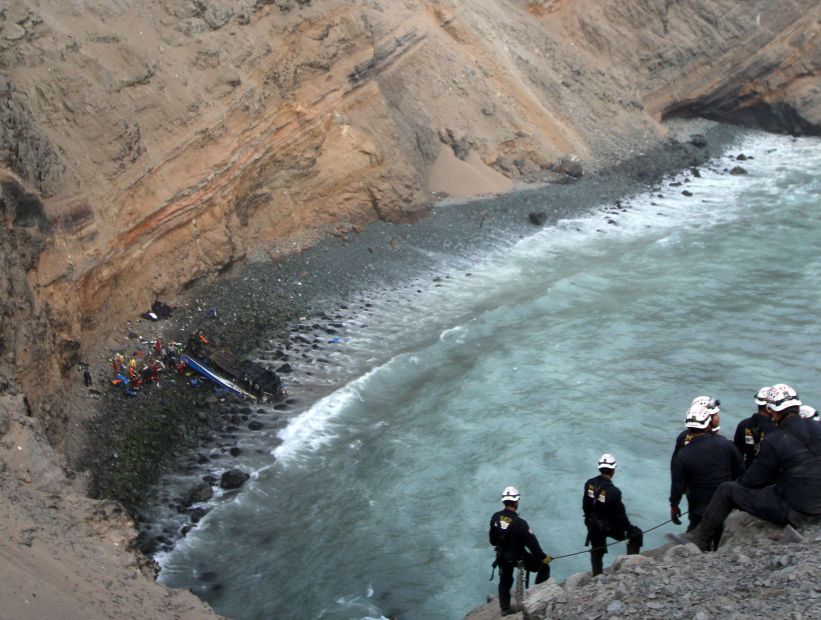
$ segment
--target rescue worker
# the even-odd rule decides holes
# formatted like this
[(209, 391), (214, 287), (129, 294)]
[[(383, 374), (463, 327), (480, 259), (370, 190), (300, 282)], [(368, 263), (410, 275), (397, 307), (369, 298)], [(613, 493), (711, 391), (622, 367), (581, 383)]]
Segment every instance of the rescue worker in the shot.
[[(693, 542), (703, 550), (707, 550), (716, 530), (722, 526), (726, 518), (734, 508), (781, 526), (799, 526), (808, 519), (817, 520), (821, 515), (821, 425), (800, 417), (801, 401), (793, 388), (785, 384), (776, 384), (767, 395), (767, 408), (778, 429), (767, 436), (753, 464), (738, 480), (721, 484), (710, 502), (699, 526), (682, 537), (672, 537), (678, 542)], [(774, 478), (775, 484), (769, 483)]]
[(766, 435), (775, 430), (776, 426), (767, 412), (766, 402), (767, 394), (771, 388), (769, 386), (760, 388), (753, 399), (757, 407), (757, 412), (748, 418), (741, 421), (738, 425), (735, 432), (733, 442), (743, 458), (746, 469), (751, 465), (759, 451), (761, 442)]
[(611, 482), (617, 466), (615, 458), (610, 454), (603, 454), (598, 461), (599, 475), (586, 481), (584, 491), (582, 504), (584, 519), (588, 532), (585, 546), (592, 544), (590, 554), (593, 577), (603, 573), (603, 558), (607, 551), (607, 536), (620, 541), (627, 539), (627, 554), (637, 554), (643, 543), (643, 531), (629, 522), (621, 496), (621, 491)]
[[(670, 466), (672, 471), (673, 462), (679, 451), (693, 439), (694, 434), (685, 424), (685, 429), (677, 436), (673, 453), (672, 453)], [(700, 403), (704, 405), (714, 402), (717, 408), (720, 404), (720, 401), (709, 396), (698, 396), (692, 400), (691, 406)], [(720, 432), (720, 421), (718, 417), (711, 421), (710, 430), (714, 433)]]
[(814, 420), (815, 421), (821, 421), (821, 416), (818, 411), (814, 408), (808, 405), (802, 405), (799, 410), (799, 414), (801, 418)]
[[(688, 503), (689, 531), (695, 528), (701, 520), (714, 493), (722, 482), (734, 480), (743, 473), (743, 462), (740, 454), (731, 442), (711, 430), (718, 425), (720, 410), (718, 402), (712, 399), (697, 399), (686, 412), (685, 425), (692, 435), (691, 441), (681, 449), (674, 458), (671, 476), (670, 505), (671, 520), (676, 524), (680, 524), (681, 511), (679, 506), (682, 496), (686, 494)], [(719, 528), (716, 532), (715, 546), (717, 546), (723, 530)]]
[(511, 604), (510, 588), (512, 587), (514, 570), (521, 560), (526, 570), (537, 573), (535, 584), (548, 580), (550, 575), (549, 558), (541, 548), (537, 539), (526, 521), (517, 514), (518, 504), (520, 497), (519, 491), (515, 487), (509, 486), (504, 489), (501, 500), (506, 508), (493, 514), (490, 521), (489, 540), (496, 550), (496, 559), (493, 566), (499, 566), (499, 600), (502, 616), (518, 612)]

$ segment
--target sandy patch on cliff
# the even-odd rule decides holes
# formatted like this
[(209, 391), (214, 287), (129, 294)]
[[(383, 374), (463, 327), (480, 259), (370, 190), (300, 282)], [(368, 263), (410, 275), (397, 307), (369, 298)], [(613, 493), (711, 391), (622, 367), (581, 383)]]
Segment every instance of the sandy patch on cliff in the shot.
[(146, 559), (130, 550), (136, 535), (134, 526), (119, 504), (111, 501), (94, 501), (76, 494), (77, 480), (73, 483), (66, 478), (61, 458), (49, 448), (37, 420), (26, 415), (22, 397), (1, 397), (0, 402), (0, 569), (0, 619), (35, 620), (58, 618), (65, 620), (101, 620), (112, 618), (193, 620), (219, 617), (190, 592), (165, 588), (152, 581), (150, 565)]
[(482, 195), (503, 193), (512, 190), (513, 182), (498, 172), (486, 165), (475, 151), (470, 151), (464, 160), (457, 158), (450, 147), (442, 147), (436, 160), (428, 169), (427, 178), (427, 186), (430, 192), (447, 194), (454, 197), (464, 198)]

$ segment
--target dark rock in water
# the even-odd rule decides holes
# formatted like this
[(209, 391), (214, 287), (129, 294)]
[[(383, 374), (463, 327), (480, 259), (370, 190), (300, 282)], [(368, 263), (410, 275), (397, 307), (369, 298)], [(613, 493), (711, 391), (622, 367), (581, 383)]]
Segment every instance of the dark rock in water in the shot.
[(201, 478), (206, 482), (210, 484), (214, 484), (217, 483), (218, 479), (215, 475), (211, 474), (206, 475)]
[(740, 166), (735, 166), (730, 170), (730, 174), (738, 176), (739, 175), (746, 175), (748, 171), (744, 168)]
[(736, 158), (737, 161), (746, 161), (748, 158), (745, 154), (741, 153)]
[(186, 525), (182, 527), (180, 531), (180, 535), (183, 537), (187, 536), (191, 529), (193, 529), (193, 525), (191, 524), (186, 524)]
[(285, 400), (285, 403), (289, 404), (293, 404), (299, 401), (295, 398), (289, 398)]
[(700, 170), (697, 168), (692, 168), (691, 171), (692, 175), (697, 178), (700, 178), (701, 176)]
[(197, 455), (197, 463), (202, 464), (208, 462), (208, 457), (205, 455), (201, 453)]
[(693, 196), (693, 193), (691, 191), (687, 190), (683, 190), (682, 193), (683, 196), (689, 197)]
[(286, 363), (279, 366), (276, 370), (276, 372), (281, 373), (291, 373), (293, 370), (290, 364)]
[(278, 404), (274, 406), (275, 411), (276, 410), (283, 410), (287, 409), (287, 405), (285, 404)]
[(544, 225), (547, 220), (547, 214), (544, 212), (531, 212), (528, 216), (530, 222), (535, 225), (540, 226)]
[(211, 582), (217, 579), (217, 575), (215, 572), (207, 571), (200, 574), (199, 580), (203, 582)]
[(679, 187), (683, 184), (680, 182), (672, 182), (668, 184), (671, 187)]
[(241, 449), (239, 447), (233, 446), (235, 447), (230, 448), (229, 453), (232, 457), (236, 457), (237, 456), (241, 453)]
[(248, 423), (248, 428), (251, 430), (259, 430), (263, 428), (264, 426), (261, 422), (254, 420)]
[(693, 134), (690, 139), (690, 144), (697, 147), (702, 148), (706, 147), (708, 143), (706, 137), (702, 134)]
[(232, 469), (223, 473), (220, 480), (220, 487), (227, 490), (235, 489), (241, 487), (250, 477), (250, 475), (238, 469)]
[(211, 510), (203, 507), (199, 507), (194, 509), (190, 513), (191, 523), (197, 523)]
[(187, 502), (189, 506), (194, 503), (199, 503), (207, 501), (212, 498), (213, 492), (210, 484), (203, 482), (186, 492), (183, 496), (183, 502)]

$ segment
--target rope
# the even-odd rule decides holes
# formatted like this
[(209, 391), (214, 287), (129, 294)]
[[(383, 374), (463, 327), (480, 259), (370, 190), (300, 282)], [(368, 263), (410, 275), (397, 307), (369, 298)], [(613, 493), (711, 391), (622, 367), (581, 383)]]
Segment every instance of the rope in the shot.
[[(558, 556), (548, 556), (544, 559), (546, 563), (550, 563), (555, 560), (574, 556), (598, 550), (605, 549), (610, 546), (623, 542), (623, 540), (618, 540), (606, 545), (571, 553)], [(643, 530), (643, 533), (650, 532), (672, 522), (672, 518), (646, 530)], [(685, 510), (680, 516), (688, 514)]]

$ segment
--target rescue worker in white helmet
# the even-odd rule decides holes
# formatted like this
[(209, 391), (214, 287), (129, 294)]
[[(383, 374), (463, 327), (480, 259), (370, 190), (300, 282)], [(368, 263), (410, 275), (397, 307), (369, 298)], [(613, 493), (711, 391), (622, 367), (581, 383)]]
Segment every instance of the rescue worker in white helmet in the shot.
[(785, 384), (775, 384), (767, 395), (767, 407), (779, 428), (765, 439), (753, 464), (738, 480), (721, 484), (712, 499), (698, 527), (682, 536), (671, 536), (677, 542), (694, 542), (701, 550), (708, 550), (716, 529), (721, 528), (726, 518), (733, 509), (738, 509), (782, 527), (788, 524), (797, 527), (816, 522), (821, 516), (821, 425), (800, 415), (801, 401), (793, 388)]
[(799, 416), (804, 419), (808, 419), (816, 421), (821, 421), (821, 416), (815, 408), (808, 405), (801, 405), (799, 409)]
[[(681, 513), (679, 506), (682, 496), (686, 493), (688, 505), (689, 531), (695, 528), (701, 520), (709, 502), (719, 485), (724, 482), (734, 480), (744, 472), (742, 457), (732, 442), (712, 431), (713, 420), (719, 416), (719, 405), (717, 401), (710, 399), (695, 401), (686, 412), (685, 423), (693, 435), (691, 441), (681, 449), (674, 458), (671, 476), (670, 505), (671, 509), (671, 519), (678, 524)], [(716, 549), (724, 528), (716, 530), (714, 544)]]
[(490, 521), (489, 540), (496, 550), (496, 559), (493, 566), (498, 566), (500, 572), (499, 583), (499, 602), (502, 615), (508, 615), (520, 611), (511, 605), (510, 589), (514, 580), (514, 571), (519, 561), (523, 561), (525, 570), (538, 573), (534, 582), (537, 584), (547, 580), (550, 576), (549, 558), (544, 552), (526, 520), (520, 517), (517, 512), (520, 495), (517, 488), (509, 486), (504, 489), (501, 498), (505, 508), (493, 514)]
[(599, 475), (585, 482), (582, 506), (585, 524), (588, 531), (585, 546), (592, 544), (590, 553), (592, 573), (595, 577), (603, 572), (603, 558), (607, 551), (607, 536), (619, 541), (627, 539), (627, 554), (637, 554), (643, 543), (643, 533), (641, 529), (631, 524), (627, 516), (620, 490), (611, 482), (617, 467), (616, 459), (610, 454), (605, 453), (600, 457), (598, 463)]
[[(685, 429), (677, 436), (670, 463), (671, 471), (674, 459), (680, 450), (692, 440), (695, 435), (690, 428), (685, 425)], [(701, 403), (704, 406), (714, 402), (717, 412), (720, 401), (709, 396), (703, 395), (693, 399), (691, 406)], [(720, 429), (720, 419), (717, 413), (716, 416), (711, 420), (710, 429), (713, 433), (718, 433)]]
[(776, 427), (769, 414), (766, 405), (766, 398), (771, 386), (763, 387), (755, 394), (754, 401), (757, 407), (757, 412), (740, 422), (737, 427), (734, 436), (733, 443), (742, 455), (744, 462), (745, 468), (749, 468), (759, 451), (761, 443), (765, 436), (774, 431)]

